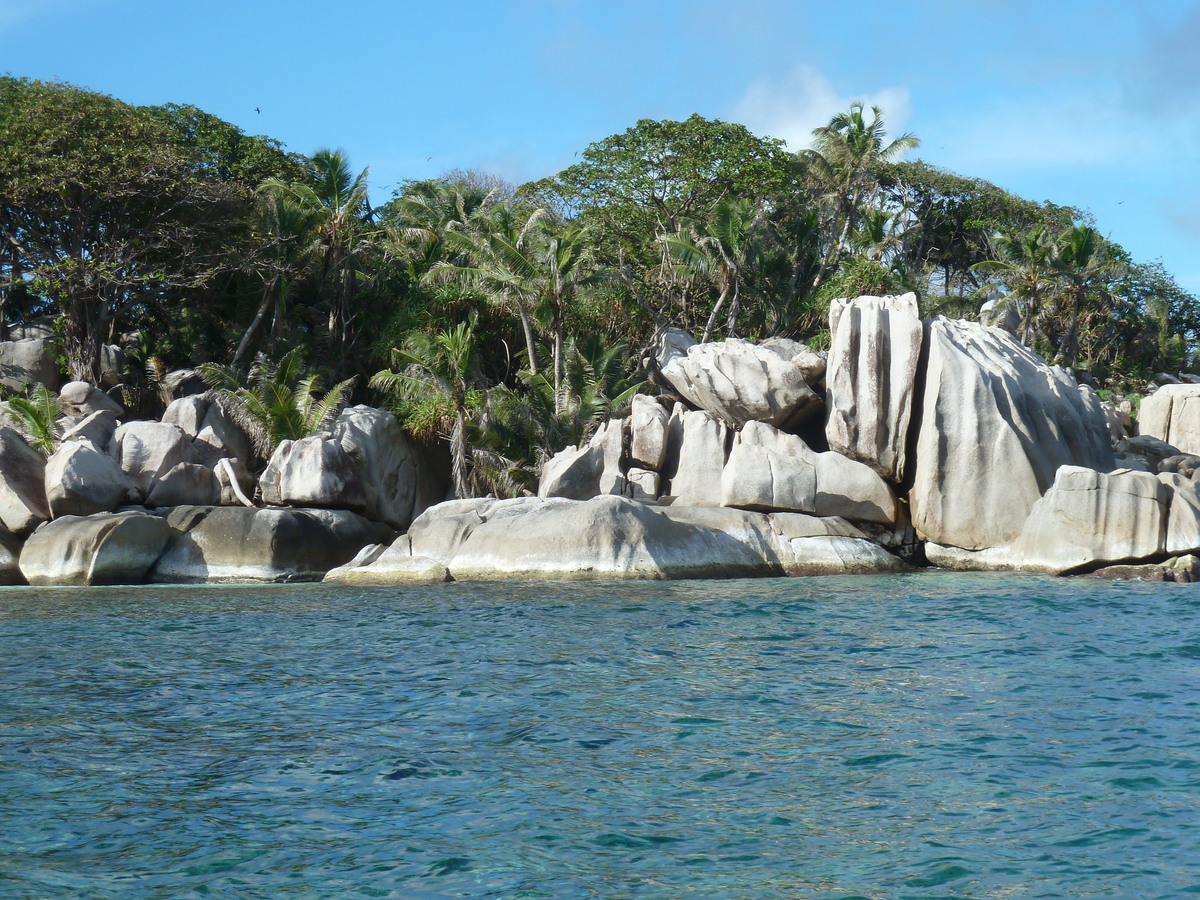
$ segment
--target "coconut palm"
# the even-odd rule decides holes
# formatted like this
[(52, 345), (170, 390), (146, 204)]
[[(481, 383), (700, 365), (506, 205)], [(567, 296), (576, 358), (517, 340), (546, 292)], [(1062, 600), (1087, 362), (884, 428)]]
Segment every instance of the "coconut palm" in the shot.
[(871, 120), (866, 119), (863, 102), (854, 102), (847, 111), (835, 115), (828, 124), (814, 130), (814, 146), (799, 153), (799, 159), (805, 168), (810, 185), (817, 195), (826, 223), (826, 250), (819, 279), (832, 270), (838, 255), (846, 250), (864, 212), (878, 205), (881, 167), (903, 152), (919, 146), (919, 139), (908, 132), (888, 142), (881, 111), (878, 107), (871, 107)]
[(1046, 301), (1055, 291), (1057, 283), (1054, 261), (1055, 247), (1045, 228), (1038, 226), (1024, 232), (997, 233), (991, 240), (993, 258), (975, 264), (971, 270), (993, 274), (995, 280), (987, 287), (1005, 287), (1008, 292), (1006, 302), (1016, 302), (1020, 315), (1019, 333), (1026, 346), (1034, 347), (1036, 331), (1040, 327)]
[(414, 331), (401, 347), (393, 350), (391, 356), (392, 369), (379, 372), (371, 378), (370, 386), (403, 399), (414, 400), (436, 399), (449, 403), (452, 411), (448, 437), (451, 449), (452, 477), (456, 497), (463, 498), (475, 495), (480, 485), (474, 469), (468, 423), (472, 413), (469, 403), (470, 392), (482, 384), (474, 335), (474, 319), (433, 333)]
[(1061, 284), (1060, 295), (1067, 319), (1058, 346), (1058, 358), (1064, 365), (1074, 366), (1080, 355), (1081, 320), (1087, 312), (1098, 312), (1101, 319), (1107, 319), (1113, 305), (1120, 300), (1111, 289), (1112, 282), (1125, 270), (1111, 255), (1109, 242), (1090, 226), (1082, 225), (1068, 229), (1060, 236), (1055, 246), (1053, 269)]
[(708, 223), (702, 227), (691, 226), (674, 234), (659, 236), (673, 260), (688, 273), (710, 276), (715, 280), (719, 294), (706, 323), (701, 340), (708, 341), (723, 306), (729, 302), (726, 331), (731, 336), (735, 334), (741, 294), (740, 289), (742, 273), (751, 263), (757, 248), (758, 233), (765, 217), (763, 207), (745, 198), (720, 201), (714, 208)]
[(328, 335), (338, 364), (343, 368), (356, 336), (354, 329), (357, 314), (354, 301), (360, 285), (363, 258), (377, 243), (381, 232), (371, 227), (372, 213), (368, 199), (368, 169), (364, 169), (355, 177), (342, 150), (320, 149), (309, 159), (309, 179), (305, 182), (286, 182), (275, 179), (265, 181), (260, 190), (270, 195), (284, 198), (299, 209), (312, 213), (316, 221), (310, 233), (310, 252), (316, 282), (325, 290)]
[(288, 192), (273, 188), (269, 185), (258, 193), (259, 219), (266, 239), (263, 246), (264, 264), (262, 271), (263, 291), (256, 313), (240, 341), (230, 365), (236, 369), (240, 366), (261, 336), (269, 317), (274, 332), (284, 317), (293, 284), (314, 262), (312, 235), (320, 225), (322, 213), (310, 204), (303, 204)]
[(208, 363), (198, 366), (198, 371), (236, 422), (246, 430), (260, 456), (265, 460), (283, 440), (299, 440), (331, 427), (349, 395), (354, 379), (346, 379), (324, 392), (319, 375), (304, 373), (300, 348), (286, 353), (276, 364), (260, 352), (245, 377), (232, 367)]

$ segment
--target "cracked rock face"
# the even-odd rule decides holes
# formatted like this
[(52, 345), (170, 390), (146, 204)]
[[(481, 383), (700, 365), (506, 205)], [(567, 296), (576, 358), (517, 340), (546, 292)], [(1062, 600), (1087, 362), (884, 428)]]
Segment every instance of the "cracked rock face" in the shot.
[(685, 353), (677, 351), (666, 357), (661, 368), (662, 375), (686, 401), (695, 407), (706, 411), (727, 426), (735, 429), (750, 421), (761, 421), (786, 430), (800, 424), (820, 412), (823, 407), (821, 400), (804, 376), (814, 377), (819, 368), (814, 362), (817, 358), (802, 345), (789, 341), (776, 341), (760, 345), (733, 338), (723, 341), (691, 345)]
[(831, 345), (828, 358), (826, 435), (830, 448), (865, 464), (893, 483), (899, 483), (905, 476), (907, 444), (923, 334), (915, 293), (896, 296), (833, 300), (830, 310)]
[(968, 550), (980, 550), (1009, 544), (1018, 538), (1034, 504), (1050, 488), (1060, 467), (1068, 465), (1109, 472), (1115, 463), (1102, 411), (1081, 394), (1072, 376), (1052, 366), (1004, 332), (971, 323), (938, 317), (926, 323), (924, 339), (928, 356), (924, 391), (916, 421), (917, 437), (910, 502), (914, 527), (921, 539)]

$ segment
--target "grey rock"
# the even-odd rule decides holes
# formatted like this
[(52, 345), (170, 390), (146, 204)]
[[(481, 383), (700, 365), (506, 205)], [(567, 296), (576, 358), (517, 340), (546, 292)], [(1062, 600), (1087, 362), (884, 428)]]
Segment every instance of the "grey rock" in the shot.
[(36, 337), (28, 339), (5, 341), (0, 342), (0, 384), (12, 390), (21, 390), (28, 386), (41, 384), (54, 391), (63, 383), (63, 377), (55, 360), (55, 351), (53, 342), (47, 338)]
[(40, 523), (51, 517), (45, 489), (45, 458), (29, 446), (16, 431), (8, 427), (0, 427), (0, 521), (7, 530), (21, 537), (27, 535)]
[(588, 499), (600, 493), (600, 479), (604, 466), (604, 453), (601, 447), (585, 446), (580, 448), (570, 447), (559, 452), (543, 464), (538, 487), (538, 496), (543, 498), (558, 497), (581, 500)]
[(782, 345), (758, 345), (732, 338), (725, 341), (697, 344), (688, 348), (686, 357), (673, 357), (662, 369), (662, 374), (685, 400), (706, 411), (729, 427), (736, 428), (749, 421), (761, 421), (786, 429), (796, 426), (821, 411), (822, 401), (806, 381), (802, 367), (793, 362)]
[(59, 392), (59, 400), (64, 413), (85, 418), (93, 413), (107, 410), (119, 417), (125, 414), (122, 406), (99, 389), (85, 382), (76, 381), (65, 384)]
[(659, 496), (660, 488), (660, 481), (658, 471), (633, 467), (627, 471), (625, 477), (628, 493), (631, 498), (645, 502), (652, 502)]
[(365, 494), (363, 513), (367, 518), (383, 522), (399, 530), (404, 530), (424, 507), (418, 508), (419, 481), (425, 477), (407, 435), (393, 413), (359, 404), (342, 410), (333, 426), (333, 436), (350, 456)]
[(1103, 564), (1146, 559), (1164, 553), (1171, 491), (1153, 475), (1137, 472), (1105, 474), (1081, 467), (1062, 466), (1052, 487), (1034, 506), (1013, 548), (1023, 569), (1060, 573)]
[(59, 448), (47, 461), (45, 469), (45, 487), (48, 506), (53, 517), (72, 516), (86, 516), (102, 512), (114, 512), (122, 505), (129, 489), (129, 484), (125, 475), (109, 455), (97, 449), (90, 442), (64, 441)]
[(923, 331), (915, 295), (910, 293), (899, 297), (860, 297), (854, 300), (834, 300), (830, 307), (831, 343), (829, 358), (826, 435), (831, 449), (869, 466), (885, 478), (898, 484), (905, 476), (907, 445)]
[(165, 519), (141, 512), (98, 513), (87, 517), (67, 516), (43, 524), (27, 540), (20, 554), (20, 569), (30, 585), (75, 585), (140, 584), (163, 550), (171, 532)]
[(214, 471), (205, 465), (181, 462), (157, 478), (144, 504), (149, 508), (214, 505), (221, 501), (221, 486)]
[(611, 419), (599, 429), (589, 442), (589, 446), (600, 451), (603, 462), (599, 477), (598, 487), (601, 494), (625, 494), (627, 490), (622, 464), (624, 457), (627, 419)]
[(655, 399), (639, 394), (634, 397), (631, 403), (630, 422), (630, 457), (633, 463), (642, 468), (659, 471), (665, 462), (667, 451), (667, 435), (669, 415), (666, 409)]
[(787, 510), (824, 516), (833, 516), (891, 526), (897, 521), (898, 502), (890, 486), (871, 468), (833, 451), (815, 452), (799, 437), (786, 434), (763, 423), (748, 423), (739, 435), (721, 478), (722, 505), (761, 509)]
[(103, 452), (108, 451), (119, 423), (116, 413), (110, 410), (102, 410), (75, 421), (69, 427), (64, 429), (62, 436), (62, 442), (83, 441)]
[(1116, 446), (1118, 452), (1129, 455), (1139, 455), (1146, 460), (1151, 471), (1157, 471), (1165, 461), (1181, 455), (1179, 449), (1155, 437), (1148, 435), (1139, 435), (1120, 439)]
[(194, 439), (204, 426), (204, 419), (212, 404), (212, 397), (207, 394), (198, 394), (183, 397), (173, 400), (166, 408), (161, 418), (162, 422), (173, 424), (179, 427), (185, 434)]
[(209, 389), (207, 384), (197, 370), (191, 368), (172, 371), (164, 376), (161, 382), (162, 393), (168, 398), (172, 400), (187, 396), (206, 393)]
[(728, 431), (725, 425), (705, 411), (684, 411), (678, 405), (669, 422), (669, 470), (674, 473), (670, 481), (669, 493), (683, 503), (717, 506), (721, 504), (721, 476), (726, 460), (726, 444)]
[(259, 479), (263, 503), (279, 506), (320, 507), (362, 511), (366, 505), (366, 493), (353, 459), (340, 442), (325, 434), (318, 434), (295, 441), (282, 441)]
[(927, 323), (924, 344), (927, 350), (924, 396), (920, 408), (910, 502), (914, 529), (923, 540), (973, 550), (1002, 546), (1017, 539), (1033, 505), (1052, 484), (1060, 465), (1077, 465), (1108, 472), (1115, 462), (1105, 422), (1081, 395), (1073, 378), (1061, 369), (1053, 367), (1004, 332), (970, 323), (937, 318)]
[(1164, 549), (1168, 554), (1182, 554), (1200, 551), (1200, 485), (1186, 477), (1176, 473), (1164, 472), (1156, 476), (1170, 491), (1168, 516)]
[(1188, 479), (1196, 480), (1196, 472), (1200, 472), (1200, 456), (1189, 454), (1178, 454), (1164, 459), (1157, 465), (1157, 473), (1173, 473), (1181, 475)]
[(240, 505), (248, 507), (254, 507), (252, 498), (256, 482), (242, 461), (236, 458), (227, 457), (218, 461), (214, 469), (220, 492), (219, 505), (234, 506)]
[(123, 424), (115, 430), (109, 451), (119, 466), (127, 475), (139, 498), (144, 499), (149, 496), (157, 480), (180, 463), (198, 463), (191, 439), (177, 426), (172, 423), (136, 421)]
[(347, 510), (184, 506), (172, 509), (165, 520), (172, 530), (170, 540), (150, 575), (150, 581), (172, 583), (252, 583), (318, 581), (330, 570), (351, 560), (365, 545), (391, 542), (395, 532)]
[(413, 556), (408, 542), (402, 536), (389, 547), (380, 547), (378, 553), (373, 546), (370, 553), (362, 554), (350, 563), (331, 571), (325, 576), (324, 581), (338, 583), (367, 586), (441, 583), (451, 580), (449, 572), (445, 565), (428, 557)]
[(1166, 384), (1149, 396), (1143, 399), (1140, 405), (1138, 420), (1138, 429), (1141, 435), (1157, 438), (1177, 448), (1181, 452), (1200, 455), (1200, 385), (1186, 384)]

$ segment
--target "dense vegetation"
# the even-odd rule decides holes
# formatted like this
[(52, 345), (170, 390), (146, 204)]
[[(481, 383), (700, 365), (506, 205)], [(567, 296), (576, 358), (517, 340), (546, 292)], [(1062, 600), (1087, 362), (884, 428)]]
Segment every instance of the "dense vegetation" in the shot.
[(813, 146), (796, 154), (735, 124), (694, 116), (683, 122), (646, 120), (583, 150), (578, 163), (552, 177), (518, 187), (474, 170), (406, 183), (380, 208), (369, 203), (367, 169), (356, 173), (339, 150), (300, 156), (187, 105), (140, 108), (76, 87), (6, 77), (0, 81), (0, 333), (35, 319), (53, 317), (66, 370), (74, 378), (97, 381), (104, 343), (125, 347), (133, 386), (170, 368), (213, 362), (230, 391), (260, 392), (275, 379), (316, 372), (344, 393), (392, 405), (414, 432), (450, 441), (459, 491), (514, 491), (529, 483), (540, 457), (584, 437), (642, 384), (638, 361), (659, 328), (676, 326), (706, 337), (785, 335), (823, 346), (829, 301), (838, 296), (916, 291), (925, 312), (1003, 318), (1042, 355), (1117, 387), (1192, 366), (1200, 330), (1200, 306), (1158, 263), (1137, 263), (1079, 210), (1021, 199), (994, 185), (899, 157), (919, 144), (911, 134), (889, 140), (880, 111), (856, 104), (814, 132)]

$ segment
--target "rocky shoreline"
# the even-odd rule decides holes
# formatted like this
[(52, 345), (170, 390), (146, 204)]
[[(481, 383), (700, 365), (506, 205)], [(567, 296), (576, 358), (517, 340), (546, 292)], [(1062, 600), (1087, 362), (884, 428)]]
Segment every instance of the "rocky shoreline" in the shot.
[(661, 394), (635, 396), (628, 416), (605, 423), (583, 447), (566, 448), (545, 464), (537, 497), (444, 500), (448, 481), (415, 448), (391, 413), (365, 406), (345, 408), (326, 432), (281, 444), (258, 465), (249, 438), (215, 394), (184, 378), (160, 422), (122, 421), (123, 407), (100, 389), (78, 381), (61, 387), (63, 438), (46, 459), (9, 426), (0, 427), (0, 581), (35, 585), (311, 581), (366, 585), (517, 578), (689, 578), (897, 572), (924, 565), (967, 570), (1008, 570), (1188, 581), (1200, 574), (1200, 495), (1200, 385), (1170, 384), (1144, 400), (1136, 420), (1036, 355), (1001, 328), (940, 317), (921, 321), (914, 295), (835, 301), (827, 355), (790, 340), (697, 342), (681, 332), (666, 332), (647, 361)]

